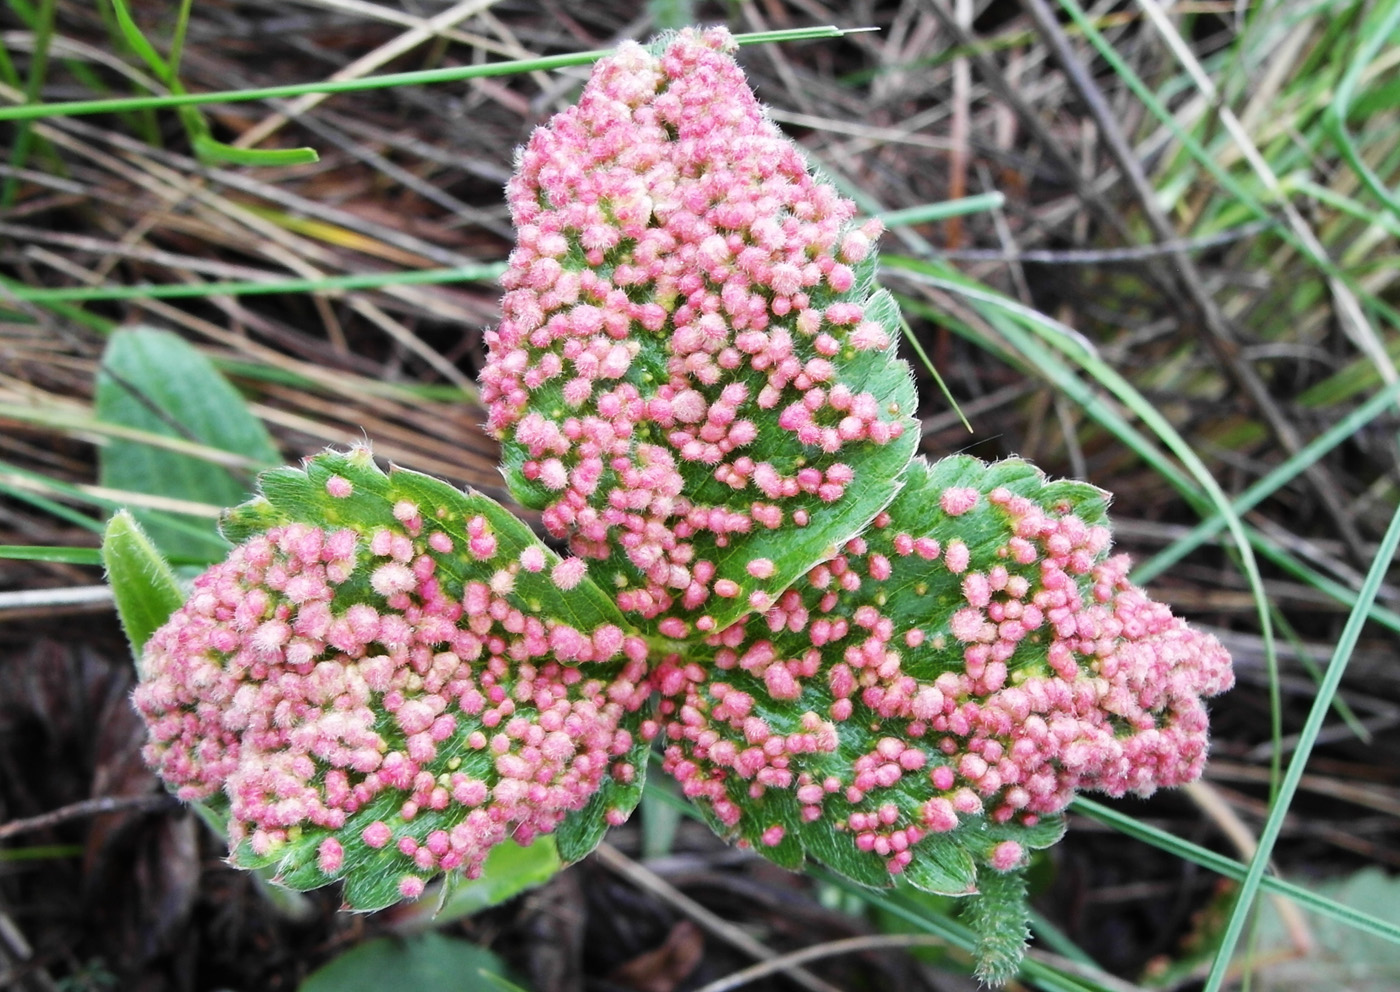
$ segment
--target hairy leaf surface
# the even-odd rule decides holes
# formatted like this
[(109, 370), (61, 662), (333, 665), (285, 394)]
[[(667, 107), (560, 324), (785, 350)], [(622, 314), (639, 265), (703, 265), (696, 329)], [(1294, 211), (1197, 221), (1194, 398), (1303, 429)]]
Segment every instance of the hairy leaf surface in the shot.
[[(364, 449), (316, 456), (301, 469), (279, 469), (262, 477), (262, 497), (227, 514), (224, 532), (239, 544), (230, 560), (202, 575), (185, 607), (150, 641), (138, 703), (154, 731), (148, 755), (186, 798), (205, 799), (229, 817), (232, 859), (243, 867), (276, 866), (281, 883), (303, 890), (343, 878), (347, 905), (368, 910), (420, 892), (426, 879), (443, 870), (479, 871), (489, 849), (510, 836), (525, 844), (589, 807), (588, 822), (624, 817), (635, 804), (645, 765), (636, 760), (637, 711), (647, 696), (644, 644), (626, 630), (612, 601), (572, 563), (563, 563), (520, 522), (489, 499), (409, 471), (382, 473)], [(602, 831), (570, 837), (570, 856), (580, 857)]]
[(708, 639), (705, 651), (673, 656), (657, 678), (665, 695), (665, 764), (720, 831), (793, 868), (808, 855), (865, 884), (887, 884), (893, 871), (929, 891), (956, 894), (973, 890), (979, 864), (1005, 871), (1021, 866), (1026, 850), (1051, 845), (1063, 829), (1058, 815), (1078, 788), (1142, 792), (1195, 775), (1204, 754), (1204, 713), (1196, 693), (1220, 690), (1228, 672), (1220, 645), (1191, 631), (1126, 583), (1124, 560), (1107, 558), (1104, 493), (1080, 482), (1050, 482), (1023, 461), (987, 465), (966, 456), (911, 464), (904, 490), (868, 531), (800, 580), (771, 607)]

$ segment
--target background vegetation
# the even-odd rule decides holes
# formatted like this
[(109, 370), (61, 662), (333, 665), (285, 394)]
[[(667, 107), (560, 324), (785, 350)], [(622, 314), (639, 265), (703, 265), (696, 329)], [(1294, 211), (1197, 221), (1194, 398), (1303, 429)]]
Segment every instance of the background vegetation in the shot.
[[(1047, 989), (1218, 988), (1248, 977), (1251, 989), (1394, 988), (1400, 981), (1395, 818), (1400, 811), (1400, 589), (1390, 568), (1397, 538), (1396, 356), (1400, 351), (1400, 0), (1259, 3), (917, 0), (697, 2), (250, 0), (2, 0), (0, 20), (0, 989), (379, 988), (496, 968), (530, 990), (697, 989), (757, 960), (812, 947), (841, 956), (775, 967), (752, 988), (967, 989), (965, 933), (946, 900), (852, 891), (819, 876), (797, 878), (719, 844), (662, 790), (589, 861), (494, 909), (463, 915), (506, 892), (479, 891), (433, 927), (420, 906), (363, 917), (338, 914), (334, 891), (294, 900), (220, 864), (221, 842), (162, 794), (138, 757), (141, 730), (127, 700), (133, 674), (94, 551), (106, 515), (133, 508), (169, 555), (189, 567), (222, 555), (213, 514), (246, 494), (259, 468), (367, 437), (382, 458), (505, 498), (472, 384), (512, 235), (501, 192), (517, 144), (578, 93), (590, 52), (693, 20), (753, 33), (833, 25), (879, 30), (746, 47), (741, 58), (774, 117), (867, 212), (884, 215), (883, 278), (907, 309), (910, 358), (937, 369), (958, 409), (924, 370), (923, 451), (1030, 456), (1052, 474), (1083, 477), (1115, 493), (1116, 536), (1154, 593), (1231, 646), (1240, 685), (1214, 706), (1214, 758), (1198, 787), (1146, 801), (1078, 804), (1068, 837), (1037, 865), (1037, 943), (1023, 981)], [(493, 877), (537, 882), (550, 868), (530, 861)]]

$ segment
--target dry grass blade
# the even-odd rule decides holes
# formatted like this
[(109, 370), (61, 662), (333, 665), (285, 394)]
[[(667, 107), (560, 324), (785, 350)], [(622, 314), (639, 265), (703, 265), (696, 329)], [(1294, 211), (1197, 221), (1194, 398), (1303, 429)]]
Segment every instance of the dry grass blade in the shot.
[(799, 965), (835, 956), (885, 948), (937, 947), (947, 944), (944, 939), (937, 936), (918, 934), (904, 935), (876, 935), (848, 938), (816, 945), (777, 956), (700, 987), (696, 992), (729, 992), (770, 974), (780, 973)]
[[(1027, 8), (1081, 97), (1086, 101), (1111, 153), (1123, 174), (1128, 178), (1139, 205), (1159, 239), (1171, 241), (1175, 230), (1158, 206), (1155, 193), (1142, 166), (1098, 87), (1083, 69), (1046, 0), (1027, 0)], [(1238, 334), (1230, 326), (1210, 292), (1193, 260), (1182, 251), (1173, 254), (1173, 262), (1180, 284), (1207, 334), (1204, 341), (1247, 393), (1287, 452), (1294, 455), (1303, 444), (1298, 431), (1284, 414), (1257, 372), (1240, 357)], [(1332, 515), (1333, 524), (1345, 540), (1356, 563), (1366, 561), (1361, 538), (1339, 496), (1340, 488), (1324, 466), (1312, 465), (1306, 473), (1318, 497)]]
[(139, 796), (106, 796), (71, 804), (38, 816), (0, 823), (0, 840), (5, 840), (26, 832), (48, 829), (65, 822), (118, 811), (149, 811), (175, 808), (177, 802), (173, 797), (162, 795), (143, 795)]
[[(462, 0), (449, 9), (424, 22), (339, 70), (329, 78), (334, 81), (358, 78), (371, 72), (439, 35), (445, 30), (469, 18), (493, 4), (496, 0)], [(284, 126), (290, 119), (300, 116), (326, 99), (326, 94), (311, 94), (294, 101), (283, 111), (271, 116), (240, 136), (236, 143), (240, 148), (256, 146)]]
[[(593, 857), (609, 869), (640, 888), (651, 893), (684, 914), (708, 932), (747, 954), (764, 961), (778, 958), (777, 953), (739, 928), (721, 918), (682, 893), (669, 883), (644, 866), (623, 854), (607, 842), (598, 848)], [(792, 981), (811, 992), (840, 992), (830, 984), (798, 966), (801, 962), (793, 962), (781, 967)]]
[[(1213, 105), (1220, 120), (1240, 151), (1258, 176), (1293, 230), (1317, 264), (1331, 268), (1333, 264), (1321, 242), (1281, 187), (1280, 182), (1240, 120), (1222, 99), (1218, 90), (1156, 0), (1137, 0), (1138, 4), (1207, 100)], [(1393, 382), (1400, 376), (1391, 357), (1365, 315), (1354, 293), (1334, 274), (1328, 279), (1342, 326), (1360, 350), (1372, 360), (1385, 382)]]

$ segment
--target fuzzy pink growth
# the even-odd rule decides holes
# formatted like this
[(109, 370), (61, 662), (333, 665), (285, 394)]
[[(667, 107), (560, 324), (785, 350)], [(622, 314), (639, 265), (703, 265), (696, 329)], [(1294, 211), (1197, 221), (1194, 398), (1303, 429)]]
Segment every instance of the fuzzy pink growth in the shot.
[(586, 563), (580, 558), (567, 558), (555, 565), (551, 573), (554, 583), (563, 591), (571, 590), (581, 583), (586, 574)]
[(957, 516), (963, 514), (975, 508), (979, 499), (979, 494), (977, 490), (969, 487), (953, 487), (943, 491), (940, 497), (940, 506), (948, 515)]
[[(188, 601), (148, 640), (134, 702), (150, 729), (144, 757), (183, 799), (207, 799), (221, 792), (228, 806), (235, 860), (247, 845), (257, 857), (273, 856), (295, 831), (322, 831), (314, 857), (324, 875), (338, 875), (356, 846), (398, 853), (406, 898), (420, 895), (425, 879), (443, 870), (476, 871), (495, 844), (551, 831), (596, 792), (631, 742), (622, 720), (646, 702), (645, 655), (612, 623), (587, 632), (546, 618), (526, 617), (486, 582), (448, 588), (440, 577), (419, 507), (403, 501), (393, 511), (401, 530), (381, 528), (366, 536), (291, 523), (252, 538), (196, 580)], [(489, 745), (495, 761), (480, 779), (456, 772), (444, 743), (454, 739), (477, 751)], [(347, 827), (355, 813), (387, 796), (395, 812), (358, 829)], [(614, 659), (613, 681), (585, 677), (573, 664)], [(472, 541), (491, 538), (484, 518), (464, 522)], [(356, 602), (368, 588), (377, 595), (371, 602)], [(341, 586), (354, 590), (347, 606)]]
[[(945, 489), (936, 498), (953, 518), (987, 502), (977, 542), (969, 546), (945, 520), (946, 547), (896, 526), (925, 517), (928, 496), (913, 484), (873, 528), (810, 571), (767, 609), (709, 638), (714, 664), (667, 662), (655, 670), (652, 681), (663, 696), (664, 767), (681, 781), (683, 790), (758, 847), (766, 844), (767, 824), (744, 806), (774, 789), (791, 790), (804, 821), (827, 820), (859, 850), (879, 855), (893, 874), (905, 870), (924, 836), (958, 831), (967, 816), (1028, 825), (1064, 809), (1078, 790), (1144, 794), (1197, 777), (1207, 752), (1205, 698), (1231, 685), (1230, 659), (1216, 639), (1192, 630), (1127, 581), (1127, 559), (1107, 557), (1108, 532), (1077, 519), (1066, 502), (1046, 508), (1006, 490)], [(993, 870), (1012, 871), (1025, 861), (1023, 844), (1007, 841), (979, 854)], [(838, 725), (847, 748), (864, 739), (869, 751), (832, 764)], [(918, 627), (901, 628), (913, 603), (929, 609)], [(829, 702), (813, 713), (804, 709), (824, 692)], [(922, 600), (938, 582), (941, 601)]]
[(1024, 855), (1024, 850), (1021, 844), (1008, 840), (997, 844), (990, 856), (988, 862), (994, 869), (1005, 872), (1017, 867), (1021, 862)]
[[(578, 102), (533, 133), (506, 191), (519, 238), (503, 280), (502, 322), (487, 334), (488, 360), (480, 378), (491, 429), (521, 458), (519, 472), (542, 500), (544, 526), (581, 559), (611, 560), (633, 570), (616, 596), (618, 607), (649, 620), (692, 615), (711, 596), (768, 608), (751, 583), (716, 577), (717, 561), (750, 533), (809, 522), (809, 502), (841, 502), (855, 478), (849, 449), (889, 444), (905, 431), (905, 416), (871, 393), (857, 392), (841, 381), (842, 365), (854, 351), (887, 348), (890, 337), (867, 313), (851, 264), (868, 256), (879, 222), (855, 223), (855, 205), (809, 173), (803, 153), (768, 120), (732, 55), (737, 43), (724, 29), (686, 30), (656, 56), (630, 41), (597, 64)], [(767, 412), (807, 450), (799, 468), (763, 460), (757, 418)], [(761, 582), (777, 574), (773, 562), (759, 557), (748, 564), (748, 576)], [(698, 503), (694, 494), (711, 479), (724, 486), (722, 501)], [(630, 372), (644, 348), (659, 374)]]
[(318, 865), (323, 873), (330, 875), (338, 871), (343, 861), (344, 849), (340, 841), (333, 837), (326, 837), (318, 847)]

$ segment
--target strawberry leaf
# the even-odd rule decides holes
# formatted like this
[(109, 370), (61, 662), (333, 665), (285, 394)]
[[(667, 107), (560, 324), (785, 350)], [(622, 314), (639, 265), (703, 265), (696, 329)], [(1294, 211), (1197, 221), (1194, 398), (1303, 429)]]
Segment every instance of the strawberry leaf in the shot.
[[(261, 497), (226, 514), (224, 533), (239, 544), (227, 561), (200, 576), (188, 601), (149, 642), (136, 703), (153, 730), (146, 756), (183, 798), (203, 800), (228, 817), (232, 861), (240, 867), (273, 867), (281, 884), (304, 890), (341, 878), (347, 905), (364, 911), (420, 894), (433, 874), (459, 870), (474, 878), (492, 847), (508, 838), (527, 844), (586, 807), (599, 823), (626, 816), (640, 787), (639, 710), (646, 699), (645, 644), (627, 629), (615, 606), (574, 561), (563, 562), (516, 519), (492, 501), (414, 472), (380, 472), (366, 449), (312, 457), (303, 468), (271, 471), (261, 479)], [(602, 834), (574, 829), (567, 839), (572, 858)]]
[(651, 745), (650, 740), (639, 736), (635, 737), (632, 749), (619, 758), (620, 767), (627, 769), (626, 775), (607, 775), (583, 808), (569, 812), (554, 833), (560, 859), (567, 864), (580, 861), (596, 848), (610, 827), (619, 825), (625, 821), (641, 800)]
[(595, 571), (623, 610), (670, 639), (721, 629), (752, 610), (765, 610), (792, 582), (856, 534), (893, 498), (916, 444), (915, 393), (908, 368), (895, 354), (901, 324), (894, 299), (873, 287), (875, 223), (856, 226), (853, 204), (808, 170), (802, 152), (769, 122), (732, 57), (726, 32), (685, 32), (649, 50), (628, 43), (596, 69), (579, 103), (533, 135), (508, 190), (519, 241), (505, 276), (504, 321), (488, 338), (490, 354), (482, 379), (511, 491), (579, 554), (598, 561)]
[(984, 464), (968, 456), (911, 464), (903, 491), (867, 532), (791, 587), (772, 607), (706, 639), (706, 650), (668, 656), (652, 678), (663, 694), (665, 764), (718, 830), (790, 868), (809, 856), (864, 884), (886, 884), (899, 872), (921, 889), (950, 895), (973, 892), (980, 865), (1002, 872), (1020, 869), (1027, 851), (1055, 843), (1064, 828), (1059, 814), (1078, 788), (1140, 793), (1195, 777), (1205, 752), (1205, 721), (1201, 698), (1228, 686), (1228, 657), (1215, 639), (1193, 632), (1126, 582), (1126, 560), (1108, 557), (1104, 493), (1080, 482), (1050, 482), (1023, 461)]

